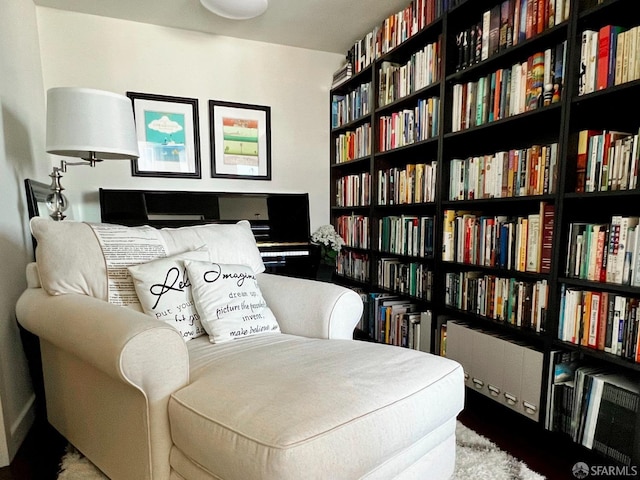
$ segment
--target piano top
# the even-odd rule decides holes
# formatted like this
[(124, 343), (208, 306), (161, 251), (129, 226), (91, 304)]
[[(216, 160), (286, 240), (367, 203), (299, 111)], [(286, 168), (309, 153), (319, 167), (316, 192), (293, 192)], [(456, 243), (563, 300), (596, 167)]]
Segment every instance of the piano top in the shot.
[(260, 193), (134, 190), (100, 189), (101, 222), (132, 226), (149, 225), (159, 228), (168, 227), (175, 227), (213, 223), (234, 223), (241, 220), (248, 220), (258, 244), (259, 248), (308, 247), (310, 235), (309, 202), (308, 193)]

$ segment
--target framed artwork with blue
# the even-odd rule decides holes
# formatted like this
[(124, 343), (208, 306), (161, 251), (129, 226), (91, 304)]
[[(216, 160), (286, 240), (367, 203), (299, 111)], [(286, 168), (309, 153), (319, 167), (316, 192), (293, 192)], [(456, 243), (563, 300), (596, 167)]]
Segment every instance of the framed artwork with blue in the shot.
[(198, 99), (136, 92), (127, 92), (127, 96), (131, 99), (135, 121), (140, 158), (132, 161), (132, 176), (195, 178), (201, 178)]

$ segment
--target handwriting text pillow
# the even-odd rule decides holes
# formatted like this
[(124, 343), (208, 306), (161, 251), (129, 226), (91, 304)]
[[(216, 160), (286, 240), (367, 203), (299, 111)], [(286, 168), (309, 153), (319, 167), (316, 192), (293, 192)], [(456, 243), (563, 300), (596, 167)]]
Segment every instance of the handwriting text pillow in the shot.
[(220, 343), (254, 335), (281, 332), (278, 323), (263, 297), (258, 285), (256, 276), (250, 267), (244, 265), (224, 264), (184, 260), (192, 286), (192, 295), (203, 326), (209, 335), (211, 343)]
[(156, 319), (169, 324), (179, 331), (184, 341), (190, 340), (206, 333), (201, 324), (199, 315), (194, 305), (189, 278), (183, 260), (190, 260), (209, 261), (208, 249), (204, 246), (199, 249), (137, 265), (128, 267), (143, 311)]

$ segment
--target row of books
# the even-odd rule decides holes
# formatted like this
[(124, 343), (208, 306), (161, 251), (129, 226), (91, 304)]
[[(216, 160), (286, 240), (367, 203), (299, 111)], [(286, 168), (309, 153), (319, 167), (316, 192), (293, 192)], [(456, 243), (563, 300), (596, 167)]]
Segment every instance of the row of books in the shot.
[(638, 187), (638, 167), (640, 154), (638, 133), (632, 133), (617, 131), (587, 129), (578, 131), (578, 146), (576, 162), (576, 192), (591, 192), (613, 190), (630, 190)]
[(494, 267), (532, 273), (550, 273), (551, 257), (553, 243), (554, 205), (546, 202), (540, 202), (540, 210), (525, 216), (488, 216), (468, 211), (445, 210), (443, 230), (443, 260), (481, 266)]
[(429, 163), (408, 164), (402, 167), (395, 167), (378, 171), (378, 178), (377, 205), (395, 205), (434, 202), (436, 193), (437, 161)]
[(509, 68), (499, 69), (473, 82), (453, 84), (453, 99), (452, 132), (459, 131), (530, 111), (559, 102), (562, 94), (566, 59), (566, 40), (556, 46), (533, 54), (521, 63), (516, 63)]
[(346, 62), (343, 66), (333, 73), (332, 80), (332, 84), (331, 89), (335, 88), (345, 82), (353, 76), (353, 66), (351, 62)]
[(342, 238), (347, 246), (366, 249), (369, 249), (369, 217), (364, 215), (357, 215), (343, 215), (336, 218), (336, 231)]
[(377, 268), (378, 276), (378, 286), (392, 291), (398, 294), (407, 295), (429, 301), (432, 299), (433, 277), (433, 272), (429, 270), (428, 266), (424, 264), (416, 262), (403, 262), (397, 258), (382, 258), (378, 260)]
[(607, 24), (596, 30), (588, 29), (581, 31), (580, 67), (579, 76), (578, 95), (582, 95), (631, 81), (640, 79), (640, 26), (629, 28)]
[(378, 106), (382, 107), (416, 92), (438, 81), (440, 77), (441, 39), (440, 36), (437, 41), (426, 45), (421, 49), (414, 53), (406, 63), (402, 64), (396, 62), (384, 61), (380, 64), (378, 79)]
[(585, 290), (571, 287), (561, 284), (561, 300), (558, 330), (558, 336), (560, 340), (602, 351), (636, 362), (640, 362), (640, 356), (638, 326), (640, 319), (638, 315), (640, 299), (609, 292)]
[(335, 159), (336, 163), (342, 163), (356, 159), (362, 158), (371, 155), (372, 134), (370, 123), (365, 123), (354, 130), (341, 133), (335, 140)]
[(439, 97), (429, 97), (431, 98), (418, 100), (417, 106), (411, 109), (405, 109), (388, 115), (384, 115), (379, 118), (379, 129), (378, 133), (379, 139), (378, 151), (383, 152), (432, 138), (437, 137), (439, 129), (439, 121), (440, 101)]
[(371, 181), (369, 172), (364, 172), (357, 174), (347, 175), (340, 178), (336, 181), (336, 206), (341, 207), (366, 206), (370, 205), (371, 189)]
[(504, 0), (484, 12), (478, 20), (468, 28), (460, 32), (456, 36), (457, 57), (456, 70), (462, 70), (507, 49), (514, 45), (521, 43), (567, 20), (570, 12), (570, 0)]
[(370, 277), (369, 276), (369, 258), (368, 254), (354, 251), (346, 249), (342, 249), (338, 254), (336, 271), (338, 274), (360, 282), (368, 282)]
[(575, 352), (553, 351), (550, 358), (551, 363), (547, 407), (547, 426), (549, 430), (565, 433), (577, 442), (616, 462), (615, 472), (609, 472), (617, 478), (637, 476), (637, 467), (632, 464), (638, 457), (634, 451), (635, 435), (640, 401), (640, 379), (635, 375), (618, 372), (579, 360)]
[(372, 95), (371, 82), (367, 82), (362, 84), (347, 94), (333, 94), (331, 105), (331, 128), (338, 128), (355, 120), (357, 120), (371, 113), (372, 109), (371, 101)]
[(432, 320), (432, 312), (428, 310), (422, 310), (415, 304), (394, 294), (379, 292), (370, 292), (364, 300), (365, 313), (364, 330), (371, 339), (378, 342), (405, 347), (428, 352), (430, 351)]
[(356, 73), (360, 72), (372, 64), (374, 60), (381, 57), (435, 21), (444, 11), (449, 0), (412, 0), (406, 8), (388, 17), (360, 40), (356, 41), (347, 54), (347, 59), (352, 62)]
[(610, 222), (600, 223), (573, 222), (569, 224), (569, 230), (567, 250), (567, 261), (565, 272), (567, 277), (577, 278), (599, 282), (603, 282), (635, 286), (640, 286), (640, 229), (638, 216), (631, 216), (613, 215)]
[(500, 322), (524, 329), (529, 329), (540, 332), (545, 330), (549, 288), (546, 280), (531, 282), (485, 274), (478, 272), (448, 272), (445, 276), (445, 301), (446, 305)]
[(378, 220), (378, 228), (379, 234), (378, 247), (379, 251), (401, 255), (413, 256), (423, 258), (432, 258), (434, 254), (434, 216), (400, 215), (398, 216), (387, 216), (383, 217)]
[(555, 190), (558, 168), (557, 156), (558, 143), (542, 145), (533, 145), (527, 148), (496, 152), (497, 153), (451, 160), (450, 165), (449, 188), (449, 200), (469, 200), (487, 198), (502, 198), (534, 195), (553, 194)]

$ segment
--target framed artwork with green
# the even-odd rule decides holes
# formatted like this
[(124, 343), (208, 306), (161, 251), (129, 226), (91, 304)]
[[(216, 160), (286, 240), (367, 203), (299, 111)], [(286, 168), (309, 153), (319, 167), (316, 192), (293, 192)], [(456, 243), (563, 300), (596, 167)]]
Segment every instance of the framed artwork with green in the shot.
[(132, 176), (195, 178), (201, 178), (201, 170), (198, 107), (198, 99), (134, 92), (127, 92), (127, 96), (131, 99), (135, 121), (140, 157), (132, 162)]
[(271, 140), (270, 107), (258, 105), (209, 100), (210, 133), (211, 147), (211, 176), (219, 178), (251, 179), (256, 180), (271, 180)]

